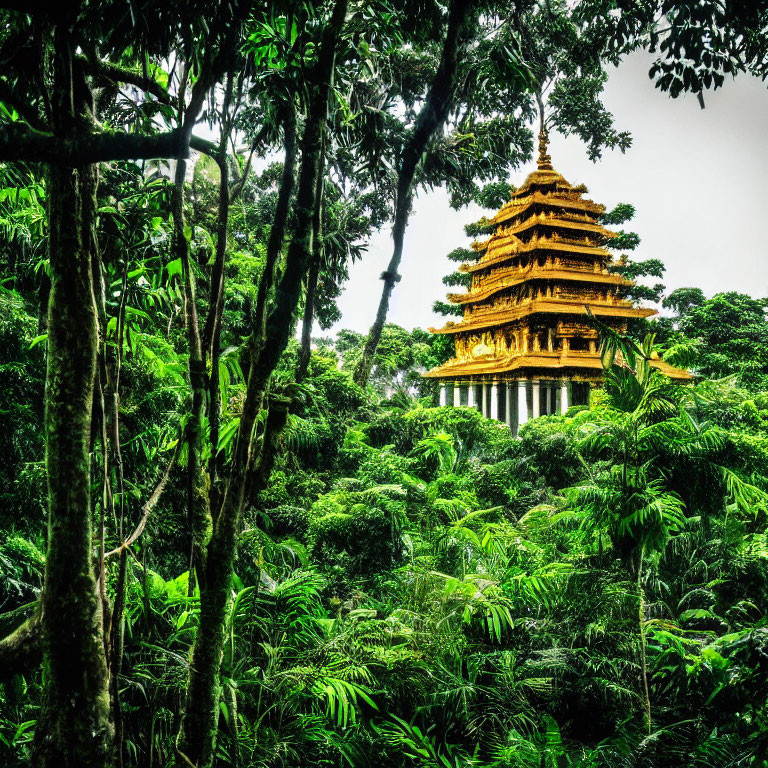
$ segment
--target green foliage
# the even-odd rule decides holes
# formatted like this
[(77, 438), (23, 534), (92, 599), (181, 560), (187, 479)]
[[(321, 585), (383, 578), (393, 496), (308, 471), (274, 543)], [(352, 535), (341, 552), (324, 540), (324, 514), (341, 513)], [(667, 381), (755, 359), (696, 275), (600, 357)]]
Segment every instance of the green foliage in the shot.
[(768, 379), (768, 321), (766, 317), (766, 301), (735, 293), (726, 293), (717, 295), (697, 306), (692, 306), (680, 320), (680, 330), (685, 337), (700, 341), (701, 347), (693, 366), (695, 371), (705, 378), (720, 378), (736, 372), (743, 386), (756, 390), (767, 389)]
[(405, 492), (399, 485), (375, 485), (364, 491), (338, 491), (320, 497), (310, 511), (311, 520), (308, 535), (311, 550), (318, 563), (338, 574), (338, 578), (342, 584), (363, 575), (370, 575), (392, 568), (400, 557), (402, 549), (401, 534), (404, 517), (403, 497)]
[[(165, 161), (101, 163), (97, 222), (81, 232), (98, 246), (92, 272), (100, 335), (88, 447), (91, 485), (80, 526), (91, 520), (96, 534), (82, 557), (96, 575), (109, 638), (114, 720), (122, 734), (120, 764), (157, 767), (179, 762), (178, 725), (210, 603), (201, 599), (217, 574), (225, 643), (215, 653), (216, 766), (540, 767), (763, 765), (768, 667), (768, 340), (764, 300), (726, 293), (707, 300), (695, 287), (675, 290), (663, 302), (676, 316), (657, 326), (666, 358), (692, 367), (697, 383), (675, 388), (653, 369), (654, 337), (639, 325), (627, 339), (601, 326), (606, 385), (587, 406), (528, 422), (518, 438), (470, 408), (436, 408), (434, 384), (419, 375), (452, 357), (451, 338), (385, 325), (368, 389), (351, 381), (365, 338), (347, 329), (315, 351), (301, 386), (294, 382), (299, 345), (289, 342), (275, 371), (258, 369), (257, 304), (276, 218), (283, 167), (271, 161), (290, 133), (288, 114), (305, 130), (329, 5), (248, 7), (226, 4), (184, 10), (171, 6), (66, 15), (71, 74), (89, 73), (64, 94), (97, 85), (93, 129), (136, 138), (178, 128), (175, 103), (182, 76), (192, 103), (212, 61), (232, 68), (232, 80), (213, 72), (199, 122), (236, 126), (230, 144), (253, 149), (224, 159), (230, 187), (219, 190), (221, 166), (205, 154), (195, 162), (183, 209), (189, 265), (173, 250), (171, 192)], [(591, 158), (631, 143), (601, 102), (606, 63), (646, 38), (661, 52), (652, 72), (671, 94), (719, 85), (732, 70), (764, 71), (764, 18), (728, 3), (553, 2), (474, 6), (473, 43), (461, 52), (448, 122), (419, 153), (413, 187), (447, 186), (455, 206), (473, 201), (495, 210), (509, 199), (508, 171), (529, 156), (536, 97), (547, 96), (544, 125), (581, 137)], [(363, 255), (369, 233), (390, 220), (399, 164), (436, 69), (447, 4), (404, 3), (387, 6), (356, 4), (346, 14), (323, 131), (323, 202), (316, 210), (321, 260), (314, 316), (324, 330), (338, 319), (337, 298), (351, 262)], [(45, 304), (49, 287), (47, 190), (38, 162), (0, 166), (0, 631), (4, 637), (36, 612), (45, 572), (43, 386), (47, 337)], [(15, 142), (29, 124), (35, 144), (49, 142), (50, 87), (59, 55), (31, 12), (10, 14), (1, 42), (5, 68), (0, 120)], [(50, 673), (32, 665), (4, 668), (0, 696), (0, 764), (27, 764)], [(221, 552), (192, 541), (189, 505), (203, 491), (217, 527), (232, 468), (242, 471), (247, 507)], [(266, 410), (255, 419), (250, 461), (235, 467), (239, 425), (245, 420), (246, 376), (254, 361), (267, 397), (290, 402), (286, 426), (278, 436), (267, 432)], [(276, 250), (280, 278), (308, 281), (284, 259), (308, 213), (287, 206), (288, 231)], [(283, 309), (279, 331), (288, 334), (302, 307), (284, 303), (284, 282), (266, 291), (267, 310)], [(215, 303), (216, 252), (225, 256), (220, 340), (209, 338)], [(664, 276), (661, 262), (622, 260), (615, 269), (632, 279)], [(640, 238), (622, 230), (607, 246), (632, 252)], [(632, 287), (629, 298), (659, 300), (663, 285)], [(622, 203), (602, 221), (620, 227), (635, 211)], [(228, 225), (218, 221), (219, 192), (231, 200)], [(480, 252), (456, 248), (449, 261), (473, 263)], [(189, 365), (198, 330), (205, 365)], [(468, 288), (469, 275), (454, 271), (443, 283)], [(466, 232), (480, 238), (494, 228), (483, 218)], [(78, 578), (63, 586), (76, 608)], [(233, 99), (226, 115), (220, 97), (231, 88)], [(207, 44), (226, 39), (225, 58)], [(438, 302), (436, 308), (460, 315), (461, 307)], [(51, 524), (51, 546), (64, 531)], [(111, 552), (129, 537), (121, 559)], [(274, 439), (275, 456), (260, 449)]]
[(704, 304), (706, 300), (702, 291), (697, 288), (686, 288), (677, 288), (666, 296), (662, 302), (662, 306), (673, 310), (679, 319), (686, 315), (694, 308), (699, 307)]
[[(633, 232), (618, 231), (608, 242), (611, 248), (615, 250), (634, 250), (640, 245), (640, 236)], [(654, 267), (659, 263), (658, 260), (652, 260), (656, 263), (653, 264)], [(656, 274), (657, 271), (646, 273), (648, 274)]]
[[(665, 267), (659, 259), (649, 259), (642, 261), (634, 261), (622, 256), (623, 258), (609, 267), (610, 271), (617, 273), (628, 279), (633, 281), (633, 285), (622, 289), (622, 295), (640, 303), (657, 302), (661, 301), (665, 288), (663, 283), (655, 283), (652, 287), (636, 281), (640, 278), (654, 277), (663, 278)], [(621, 233), (618, 237), (609, 241), (608, 245), (612, 248), (634, 248), (639, 241), (634, 233)]]
[(503, 181), (485, 184), (475, 195), (475, 202), (482, 207), (495, 210), (501, 208), (510, 198), (515, 189), (510, 183)]
[(435, 313), (453, 317), (462, 317), (464, 313), (464, 308), (462, 305), (452, 304), (438, 300), (433, 303), (432, 308)]
[(19, 535), (13, 535), (0, 543), (0, 613), (10, 611), (26, 603), (30, 603), (38, 597), (42, 588), (45, 557), (36, 545)]
[[(465, 231), (467, 236), (476, 238), (480, 236), (492, 234), (495, 228), (485, 217), (477, 222), (465, 225)], [(468, 251), (468, 249), (456, 249), (448, 255), (448, 258), (454, 261), (476, 260), (480, 255)], [(471, 254), (466, 257), (464, 254)]]
[(477, 252), (471, 249), (465, 248), (456, 248), (445, 257), (451, 261), (459, 263), (472, 262), (476, 260), (479, 256)]
[[(313, 356), (268, 487), (257, 498), (240, 539), (221, 681), (220, 761), (231, 764), (234, 749), (251, 764), (364, 764), (457, 766), (620, 765), (633, 753), (656, 764), (707, 765), (728, 755), (758, 755), (765, 683), (763, 623), (768, 615), (768, 547), (763, 530), (768, 516), (768, 394), (745, 391), (732, 379), (674, 388), (652, 370), (653, 339), (639, 343), (609, 334), (603, 347), (607, 385), (590, 406), (528, 422), (518, 438), (472, 409), (396, 405), (358, 389), (328, 349)], [(127, 751), (135, 760), (167, 761), (173, 753), (173, 718), (186, 678), (185, 666), (198, 619), (199, 599), (181, 561), (173, 557), (175, 514), (163, 507), (164, 526), (138, 552), (163, 564), (157, 571), (129, 559), (122, 697)], [(36, 598), (43, 559), (28, 541), (17, 536), (0, 547), (9, 609)], [(125, 371), (137, 393), (148, 388), (176, 398), (174, 378), (129, 355)], [(24, 753), (24, 724), (35, 712), (4, 705), (0, 729), (5, 749)], [(162, 435), (162, 398), (147, 413), (133, 412), (127, 397), (125, 422)], [(651, 719), (650, 738), (645, 725), (641, 649), (646, 651)], [(162, 454), (162, 441), (153, 455), (126, 449), (126, 460), (139, 466)], [(678, 726), (697, 717), (696, 730)]]
[(634, 218), (636, 210), (634, 206), (628, 203), (619, 203), (610, 211), (603, 214), (601, 218), (602, 223), (610, 227), (622, 224)]
[[(32, 532), (40, 529), (43, 518), (45, 490), (41, 440), (44, 364), (43, 348), (33, 343), (37, 337), (38, 319), (29, 313), (21, 296), (0, 286), (0, 451), (4, 459), (0, 464), (0, 525), (7, 530), (13, 528)], [(22, 516), (13, 513), (23, 508), (26, 513)]]
[(469, 288), (471, 285), (471, 276), (469, 273), (461, 272), (455, 272), (443, 277), (442, 281), (446, 286), (453, 287), (458, 287)]
[(657, 86), (674, 98), (685, 92), (701, 93), (706, 89), (722, 87), (728, 74), (732, 76), (739, 72), (751, 72), (759, 77), (765, 77), (766, 67), (762, 44), (766, 24), (764, 3), (731, 4), (705, 0), (694, 5), (684, 2), (654, 2), (636, 3), (599, 0), (588, 0), (577, 7), (576, 14), (579, 19), (608, 37), (608, 44), (617, 54), (634, 50), (639, 46), (648, 47), (657, 55), (649, 71)]

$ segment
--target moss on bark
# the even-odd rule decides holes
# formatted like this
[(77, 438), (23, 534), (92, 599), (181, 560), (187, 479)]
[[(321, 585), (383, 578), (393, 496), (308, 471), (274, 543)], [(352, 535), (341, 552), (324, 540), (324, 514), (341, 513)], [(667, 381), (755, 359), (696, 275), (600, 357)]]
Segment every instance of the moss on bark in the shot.
[(89, 446), (97, 348), (97, 317), (90, 260), (95, 212), (96, 169), (92, 165), (80, 169), (51, 167), (48, 178), (49, 242), (51, 277), (48, 322), (49, 333), (46, 390), (46, 462), (48, 481), (48, 548), (42, 606), (42, 643), (45, 680), (45, 698), (36, 733), (33, 766), (105, 766), (110, 752), (112, 732), (102, 620), (102, 609), (93, 568)]

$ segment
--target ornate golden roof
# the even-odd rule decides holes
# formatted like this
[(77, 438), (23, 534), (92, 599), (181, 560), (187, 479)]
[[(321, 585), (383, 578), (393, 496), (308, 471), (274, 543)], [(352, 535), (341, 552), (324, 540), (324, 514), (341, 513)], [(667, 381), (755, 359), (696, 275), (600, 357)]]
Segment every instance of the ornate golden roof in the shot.
[(484, 313), (478, 317), (456, 323), (450, 321), (443, 327), (438, 329), (429, 327), (429, 331), (435, 334), (455, 334), (466, 331), (472, 331), (502, 326), (514, 321), (539, 313), (585, 316), (587, 304), (593, 315), (606, 318), (640, 318), (656, 315), (657, 311), (653, 309), (635, 307), (628, 301), (619, 300), (615, 303), (599, 303), (575, 299), (567, 299), (552, 297), (544, 298), (531, 298), (521, 301), (517, 306)]
[[(539, 251), (557, 251), (570, 254), (581, 254), (600, 257), (607, 261), (612, 257), (604, 248), (573, 239), (549, 235), (540, 236), (536, 233), (529, 242), (523, 243), (512, 235), (508, 241), (500, 243), (498, 247), (489, 248), (486, 256), (474, 264), (461, 264), (458, 271), (468, 273), (479, 272), (502, 263), (522, 254), (527, 254)], [(498, 251), (495, 255), (491, 255), (494, 251)]]
[(471, 247), (478, 252), (486, 251), (491, 244), (496, 244), (497, 237), (508, 237), (520, 234), (534, 228), (546, 227), (556, 229), (570, 229), (587, 234), (595, 235), (603, 241), (615, 237), (615, 233), (611, 232), (601, 225), (593, 222), (588, 217), (578, 218), (572, 215), (566, 219), (568, 215), (561, 212), (546, 212), (542, 211), (507, 227), (499, 227), (493, 236), (484, 241), (471, 243)]
[[(585, 375), (586, 378), (598, 378), (603, 369), (600, 353), (570, 351), (566, 354), (544, 350), (533, 353), (509, 355), (499, 359), (489, 354), (472, 361), (451, 361), (424, 374), (426, 378), (450, 379), (471, 376), (484, 376), (510, 373), (524, 370), (557, 372), (568, 370)], [(661, 360), (652, 359), (649, 364), (671, 378), (678, 380), (690, 380), (691, 376), (688, 372), (676, 368)]]
[[(590, 200), (581, 199), (579, 192), (545, 193), (536, 191), (521, 195), (522, 190), (531, 182), (531, 177), (536, 176), (537, 186), (543, 185), (544, 180), (540, 172), (534, 172), (529, 176), (524, 185), (513, 196), (512, 200), (504, 205), (494, 217), (488, 221), (489, 225), (498, 224), (523, 214), (534, 205), (549, 206), (581, 212), (593, 213), (595, 218), (605, 212), (605, 207), (597, 204)], [(561, 179), (560, 173), (555, 175)]]
[(454, 304), (466, 304), (484, 300), (504, 289), (514, 287), (535, 279), (545, 279), (569, 282), (579, 282), (623, 286), (631, 285), (631, 281), (618, 274), (603, 272), (597, 273), (590, 269), (565, 268), (565, 267), (530, 265), (519, 274), (515, 270), (496, 278), (487, 279), (481, 289), (474, 289), (462, 294), (448, 293), (447, 298)]

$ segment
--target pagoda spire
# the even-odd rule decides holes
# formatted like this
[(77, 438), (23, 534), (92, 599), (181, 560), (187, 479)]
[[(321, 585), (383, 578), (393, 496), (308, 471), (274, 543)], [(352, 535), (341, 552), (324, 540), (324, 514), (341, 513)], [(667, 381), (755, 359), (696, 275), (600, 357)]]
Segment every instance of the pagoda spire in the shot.
[(547, 130), (542, 120), (541, 126), (539, 131), (538, 146), (539, 152), (537, 161), (539, 170), (553, 170), (551, 159), (551, 157), (548, 153), (548, 149), (549, 139)]
[(536, 97), (539, 113), (539, 122), (540, 126), (538, 138), (538, 146), (539, 152), (537, 162), (539, 171), (553, 171), (551, 157), (548, 153), (549, 135), (546, 127), (545, 110), (543, 96), (543, 92), (537, 92)]

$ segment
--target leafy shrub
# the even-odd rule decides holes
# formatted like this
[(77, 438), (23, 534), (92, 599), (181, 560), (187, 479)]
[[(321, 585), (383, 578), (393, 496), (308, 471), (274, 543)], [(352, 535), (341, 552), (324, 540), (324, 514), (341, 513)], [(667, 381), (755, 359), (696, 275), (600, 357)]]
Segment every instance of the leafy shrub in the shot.
[(351, 374), (347, 371), (338, 370), (336, 357), (330, 356), (324, 356), (312, 354), (308, 375), (309, 380), (318, 391), (318, 396), (328, 408), (330, 413), (347, 412), (355, 410), (364, 404), (368, 399), (366, 392), (352, 380)]
[(293, 505), (308, 508), (312, 505), (319, 495), (327, 491), (327, 483), (324, 475), (320, 473), (306, 472), (302, 470), (290, 471), (283, 460), (283, 467), (273, 471), (268, 486), (258, 496), (259, 507), (269, 510), (281, 505)]
[(406, 412), (386, 411), (375, 417), (367, 427), (366, 432), (372, 445), (380, 447), (391, 443), (398, 453), (406, 454), (411, 452), (419, 441), (435, 433), (444, 432), (455, 436), (467, 450), (472, 451), (488, 447), (494, 439), (505, 433), (509, 438), (509, 430), (503, 425), (484, 418), (478, 411), (467, 408), (428, 408), (418, 407)]
[(310, 522), (310, 516), (308, 510), (302, 507), (288, 504), (283, 504), (270, 509), (268, 513), (270, 535), (275, 537), (290, 536), (295, 536), (302, 538), (306, 535)]
[(41, 461), (44, 455), (42, 422), (43, 418), (44, 361), (43, 346), (39, 344), (29, 349), (37, 332), (37, 318), (27, 312), (20, 296), (0, 286), (0, 457), (0, 526), (38, 530), (44, 519), (35, 512), (42, 512), (45, 502), (45, 482), (29, 483), (22, 476), (28, 463)]
[(536, 419), (525, 424), (520, 431), (520, 451), (525, 460), (519, 464), (525, 479), (532, 481), (539, 479), (555, 488), (562, 488), (575, 482), (578, 477), (581, 466), (578, 454), (572, 436), (571, 423), (568, 418), (554, 416)]
[(513, 502), (518, 495), (517, 472), (517, 462), (510, 460), (488, 465), (479, 465), (473, 472), (474, 487), (480, 503), (485, 506), (506, 506)]
[(386, 450), (370, 451), (361, 463), (357, 472), (357, 476), (366, 483), (372, 485), (401, 483), (403, 473), (408, 473), (412, 471), (414, 462), (410, 459)]
[(18, 535), (12, 535), (0, 544), (0, 610), (7, 611), (37, 598), (42, 587), (45, 559), (43, 554), (34, 543)]
[(308, 536), (311, 553), (321, 566), (326, 569), (341, 564), (347, 578), (373, 574), (392, 568), (402, 553), (401, 536), (404, 514), (402, 501), (392, 498), (390, 494), (400, 494), (397, 489), (375, 488), (367, 491), (331, 493), (319, 498), (310, 511), (312, 517)]

